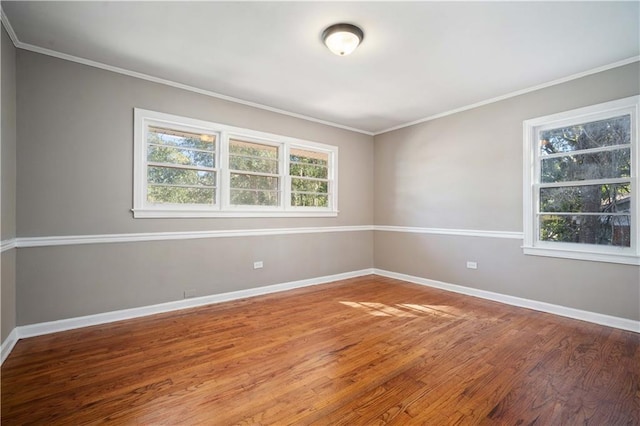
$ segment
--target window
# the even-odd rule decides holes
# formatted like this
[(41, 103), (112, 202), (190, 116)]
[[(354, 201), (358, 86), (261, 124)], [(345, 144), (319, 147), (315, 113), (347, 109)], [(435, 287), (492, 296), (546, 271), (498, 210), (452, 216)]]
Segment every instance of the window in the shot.
[(216, 205), (216, 178), (217, 174), (216, 161), (216, 134), (199, 134), (178, 130), (149, 126), (147, 130), (146, 147), (146, 160), (147, 198), (148, 202), (157, 204), (168, 203), (182, 204), (187, 203), (203, 205)]
[(525, 147), (524, 208), (525, 254), (529, 254), (640, 265), (638, 191), (638, 118), (639, 96), (628, 98), (525, 121), (524, 126)]
[(328, 145), (145, 110), (135, 108), (134, 151), (134, 218), (170, 217), (252, 217), (275, 216), (337, 216), (337, 147)]
[(237, 139), (229, 139), (230, 205), (235, 206), (280, 206), (281, 180), (280, 147)]
[(295, 206), (318, 207), (327, 207), (329, 203), (329, 157), (328, 153), (310, 151), (303, 148), (293, 148), (290, 150), (289, 163), (289, 173), (291, 177), (291, 205)]

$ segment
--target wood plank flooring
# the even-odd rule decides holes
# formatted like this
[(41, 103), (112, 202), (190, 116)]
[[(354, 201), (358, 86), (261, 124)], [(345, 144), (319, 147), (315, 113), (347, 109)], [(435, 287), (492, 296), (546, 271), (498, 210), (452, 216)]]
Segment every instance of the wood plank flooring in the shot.
[(113, 424), (230, 425), (234, 424), (321, 425), (428, 424), (640, 425), (640, 335), (379, 277), (367, 276), (308, 288), (27, 339), (20, 341), (1, 368), (1, 424)]

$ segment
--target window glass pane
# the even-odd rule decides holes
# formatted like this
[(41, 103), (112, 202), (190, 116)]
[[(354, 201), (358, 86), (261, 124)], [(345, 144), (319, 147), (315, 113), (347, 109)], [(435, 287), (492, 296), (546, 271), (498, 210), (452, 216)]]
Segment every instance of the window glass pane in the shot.
[(278, 191), (252, 190), (246, 190), (232, 189), (230, 193), (231, 205), (245, 205), (268, 206), (275, 206), (279, 205)]
[(148, 182), (158, 184), (189, 185), (215, 186), (215, 172), (167, 167), (148, 166)]
[(208, 152), (197, 151), (186, 149), (181, 149), (168, 146), (159, 146), (149, 145), (147, 159), (150, 162), (185, 165), (214, 168), (215, 160), (214, 153)]
[(291, 205), (301, 207), (329, 207), (328, 199), (328, 195), (309, 194), (299, 193), (291, 193)]
[(587, 149), (631, 143), (630, 130), (630, 114), (617, 117), (559, 128), (541, 131), (539, 136), (540, 142), (541, 155), (563, 152), (569, 152)]
[(293, 148), (290, 151), (290, 175), (295, 176), (312, 177), (326, 179), (328, 176), (328, 162), (329, 154)]
[(290, 153), (290, 160), (309, 164), (314, 164), (327, 166), (329, 157), (328, 153), (319, 152), (307, 150), (296, 148), (291, 148)]
[(278, 174), (278, 161), (269, 159), (232, 156), (230, 156), (229, 162), (231, 170), (246, 171), (250, 171), (263, 173)]
[(215, 150), (215, 140), (216, 136), (211, 134), (204, 134), (181, 131), (151, 126), (148, 128), (147, 139), (147, 143), (169, 145), (184, 148), (192, 148), (213, 151)]
[(583, 154), (578, 154), (559, 157), (547, 158), (543, 158), (541, 162), (541, 182), (545, 183), (554, 182), (579, 181), (583, 180), (630, 177), (631, 159), (630, 149), (619, 149), (617, 150)]
[(324, 193), (328, 193), (328, 182), (324, 181), (306, 179), (302, 179), (292, 178), (291, 181), (292, 191), (297, 192), (305, 192)]
[(267, 145), (234, 139), (230, 139), (230, 154), (244, 155), (265, 158), (278, 159), (278, 146)]
[(540, 211), (545, 212), (606, 212), (611, 213), (630, 212), (630, 184), (612, 184), (604, 185), (590, 185), (570, 187), (540, 188)]
[(231, 139), (229, 144), (230, 156), (229, 160), (231, 170), (250, 171), (265, 173), (278, 174), (278, 147), (242, 141)]
[(178, 187), (168, 186), (148, 185), (147, 200), (151, 203), (165, 203), (188, 204), (196, 204), (211, 205), (215, 204), (215, 188), (209, 188)]
[(626, 215), (615, 216), (611, 215), (540, 215), (540, 240), (545, 241), (550, 241), (615, 246), (630, 247), (630, 237), (631, 233), (630, 222), (630, 216)]
[(248, 189), (271, 190), (277, 191), (279, 187), (279, 178), (277, 177), (243, 174), (231, 173), (231, 189)]

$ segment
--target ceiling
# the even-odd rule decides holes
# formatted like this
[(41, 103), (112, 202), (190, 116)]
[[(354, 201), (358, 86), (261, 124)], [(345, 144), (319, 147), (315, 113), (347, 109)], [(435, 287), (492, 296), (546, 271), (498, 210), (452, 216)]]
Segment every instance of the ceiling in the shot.
[[(17, 39), (18, 47), (61, 56), (55, 52), (147, 75), (225, 96), (372, 134), (499, 97), (615, 63), (637, 59), (640, 54), (640, 2), (218, 2), (3, 2), (2, 8)], [(339, 21), (357, 24), (366, 32), (362, 45), (349, 57), (332, 55), (319, 40), (324, 28)]]

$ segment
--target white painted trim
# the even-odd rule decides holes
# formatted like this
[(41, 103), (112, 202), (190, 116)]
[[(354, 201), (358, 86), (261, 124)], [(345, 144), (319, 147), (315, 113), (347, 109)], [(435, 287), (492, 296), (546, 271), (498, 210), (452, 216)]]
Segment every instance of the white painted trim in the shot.
[(220, 303), (279, 292), (373, 274), (440, 289), (521, 307), (586, 321), (602, 325), (640, 333), (640, 321), (632, 320), (595, 313), (491, 292), (374, 268), (350, 272), (237, 291), (140, 307), (85, 316), (15, 327), (2, 344), (2, 357), (0, 364), (5, 360), (19, 339), (119, 321), (212, 304)]
[(0, 357), (0, 366), (5, 361), (7, 357), (11, 352), (19, 339), (18, 329), (16, 326), (10, 333), (7, 337), (2, 343), (0, 347), (1, 348)]
[(18, 39), (3, 10), (0, 8), (2, 21), (15, 47), (49, 56), (145, 80), (240, 104), (325, 125), (371, 136), (375, 136), (469, 110), (511, 98), (577, 79), (640, 61), (640, 56), (632, 57), (545, 83), (527, 88), (447, 111), (378, 131), (368, 131), (288, 111), (257, 103), (240, 99), (176, 82), (82, 58), (22, 42)]
[(263, 110), (308, 121), (367, 135), (373, 136), (372, 132), (367, 131), (289, 111), (254, 102), (241, 99), (177, 82), (130, 70), (75, 56), (22, 42), (21, 41), (12, 39), (16, 47), (22, 49), (41, 54), (100, 69), (172, 87), (227, 101)]
[(22, 326), (17, 327), (18, 333), (18, 338), (24, 338), (102, 324), (162, 313), (242, 299), (327, 283), (372, 274), (374, 269), (364, 269), (362, 270), (278, 284), (255, 288), (169, 302), (153, 305), (104, 313)]
[(367, 225), (363, 226), (308, 227), (228, 230), (177, 232), (161, 232), (93, 235), (65, 236), (37, 237), (17, 238), (17, 248), (88, 244), (134, 242), (215, 238), (242, 237), (321, 233), (346, 232), (372, 231), (374, 226)]
[(459, 236), (484, 237), (494, 238), (523, 239), (523, 232), (507, 231), (492, 231), (476, 230), (458, 229), (436, 228), (411, 227), (403, 226), (392, 226), (374, 225), (374, 231), (403, 232), (408, 233), (431, 234)]
[(17, 247), (17, 239), (15, 238), (11, 238), (13, 239), (9, 239), (0, 241), (0, 253)]
[(610, 263), (620, 264), (635, 265), (640, 266), (640, 257), (633, 254), (618, 253), (596, 252), (583, 251), (568, 249), (563, 249), (559, 247), (546, 247), (524, 246), (522, 248), (524, 255), (530, 255), (568, 259)]
[[(524, 235), (523, 254), (622, 264), (640, 265), (640, 227), (637, 222), (639, 206), (640, 190), (638, 183), (638, 169), (640, 165), (637, 154), (638, 146), (638, 121), (640, 106), (640, 96), (637, 95), (620, 99), (534, 118), (523, 121), (523, 223)], [(543, 213), (540, 210), (539, 187), (558, 187), (582, 185), (619, 183), (617, 182), (627, 182), (631, 183), (631, 228), (631, 247), (614, 247), (585, 244), (544, 241), (539, 239), (539, 228), (538, 215)], [(543, 159), (539, 152), (539, 133), (544, 130), (563, 127), (569, 125), (595, 121), (627, 114), (631, 117), (631, 144), (577, 151), (577, 153), (601, 152), (607, 150), (631, 148), (631, 178), (595, 179), (575, 182), (541, 183), (541, 163)], [(568, 155), (569, 153), (560, 153), (557, 155)]]
[[(337, 181), (338, 177), (337, 169), (339, 150), (337, 146), (244, 128), (155, 111), (138, 108), (134, 108), (134, 181), (133, 214), (134, 218), (192, 218), (215, 217), (336, 217), (338, 213)], [(208, 168), (194, 168), (213, 171), (216, 176), (215, 204), (207, 205), (154, 204), (147, 201), (149, 184), (146, 171), (151, 163), (147, 160), (148, 154), (147, 134), (151, 126), (195, 133), (212, 135), (215, 139), (215, 164)], [(280, 194), (278, 205), (270, 206), (233, 206), (230, 201), (230, 184), (232, 171), (229, 152), (232, 139), (236, 139), (273, 147), (278, 149), (278, 172), (264, 175), (278, 177)], [(290, 151), (297, 148), (326, 154), (329, 160), (327, 166), (328, 174), (327, 181), (332, 190), (328, 194), (328, 207), (300, 207), (292, 206), (289, 196), (291, 192), (291, 177), (288, 172)]]
[(65, 236), (33, 237), (16, 238), (8, 241), (7, 249), (15, 247), (20, 248), (71, 245), (154, 241), (198, 239), (282, 235), (321, 233), (344, 232), (378, 231), (459, 236), (466, 236), (492, 238), (523, 239), (522, 232), (453, 229), (371, 225), (360, 225), (358, 226), (309, 227), (224, 230), (202, 231), (133, 233)]
[(553, 314), (561, 316), (634, 332), (640, 333), (640, 321), (632, 320), (563, 306), (482, 290), (404, 274), (374, 268), (374, 274), (435, 288), (494, 301), (510, 305)]
[[(143, 208), (133, 208), (134, 218), (236, 218), (285, 217), (338, 217), (338, 211), (325, 211), (311, 210), (307, 211), (301, 210), (272, 210), (240, 211), (235, 211), (228, 207), (227, 211), (217, 210), (215, 206), (208, 210), (196, 208), (189, 210), (185, 209), (155, 208)], [(282, 176), (286, 179), (290, 176)], [(228, 195), (228, 191), (223, 191)]]
[(19, 339), (32, 337), (80, 328), (147, 316), (162, 313), (242, 299), (316, 285), (373, 274), (373, 268), (308, 279), (225, 293), (181, 300), (146, 306), (72, 318), (15, 327), (2, 344), (2, 349), (0, 365), (4, 362)]
[(419, 124), (448, 116), (494, 103), (522, 95), (564, 83), (598, 73), (640, 61), (640, 56), (636, 56), (578, 73), (534, 86), (509, 93), (472, 104), (440, 113), (431, 116), (406, 123), (382, 130), (373, 132), (373, 136), (375, 136)]
[(2, 7), (0, 5), (0, 19), (11, 40), (16, 48), (19, 41), (16, 34), (7, 17)]

